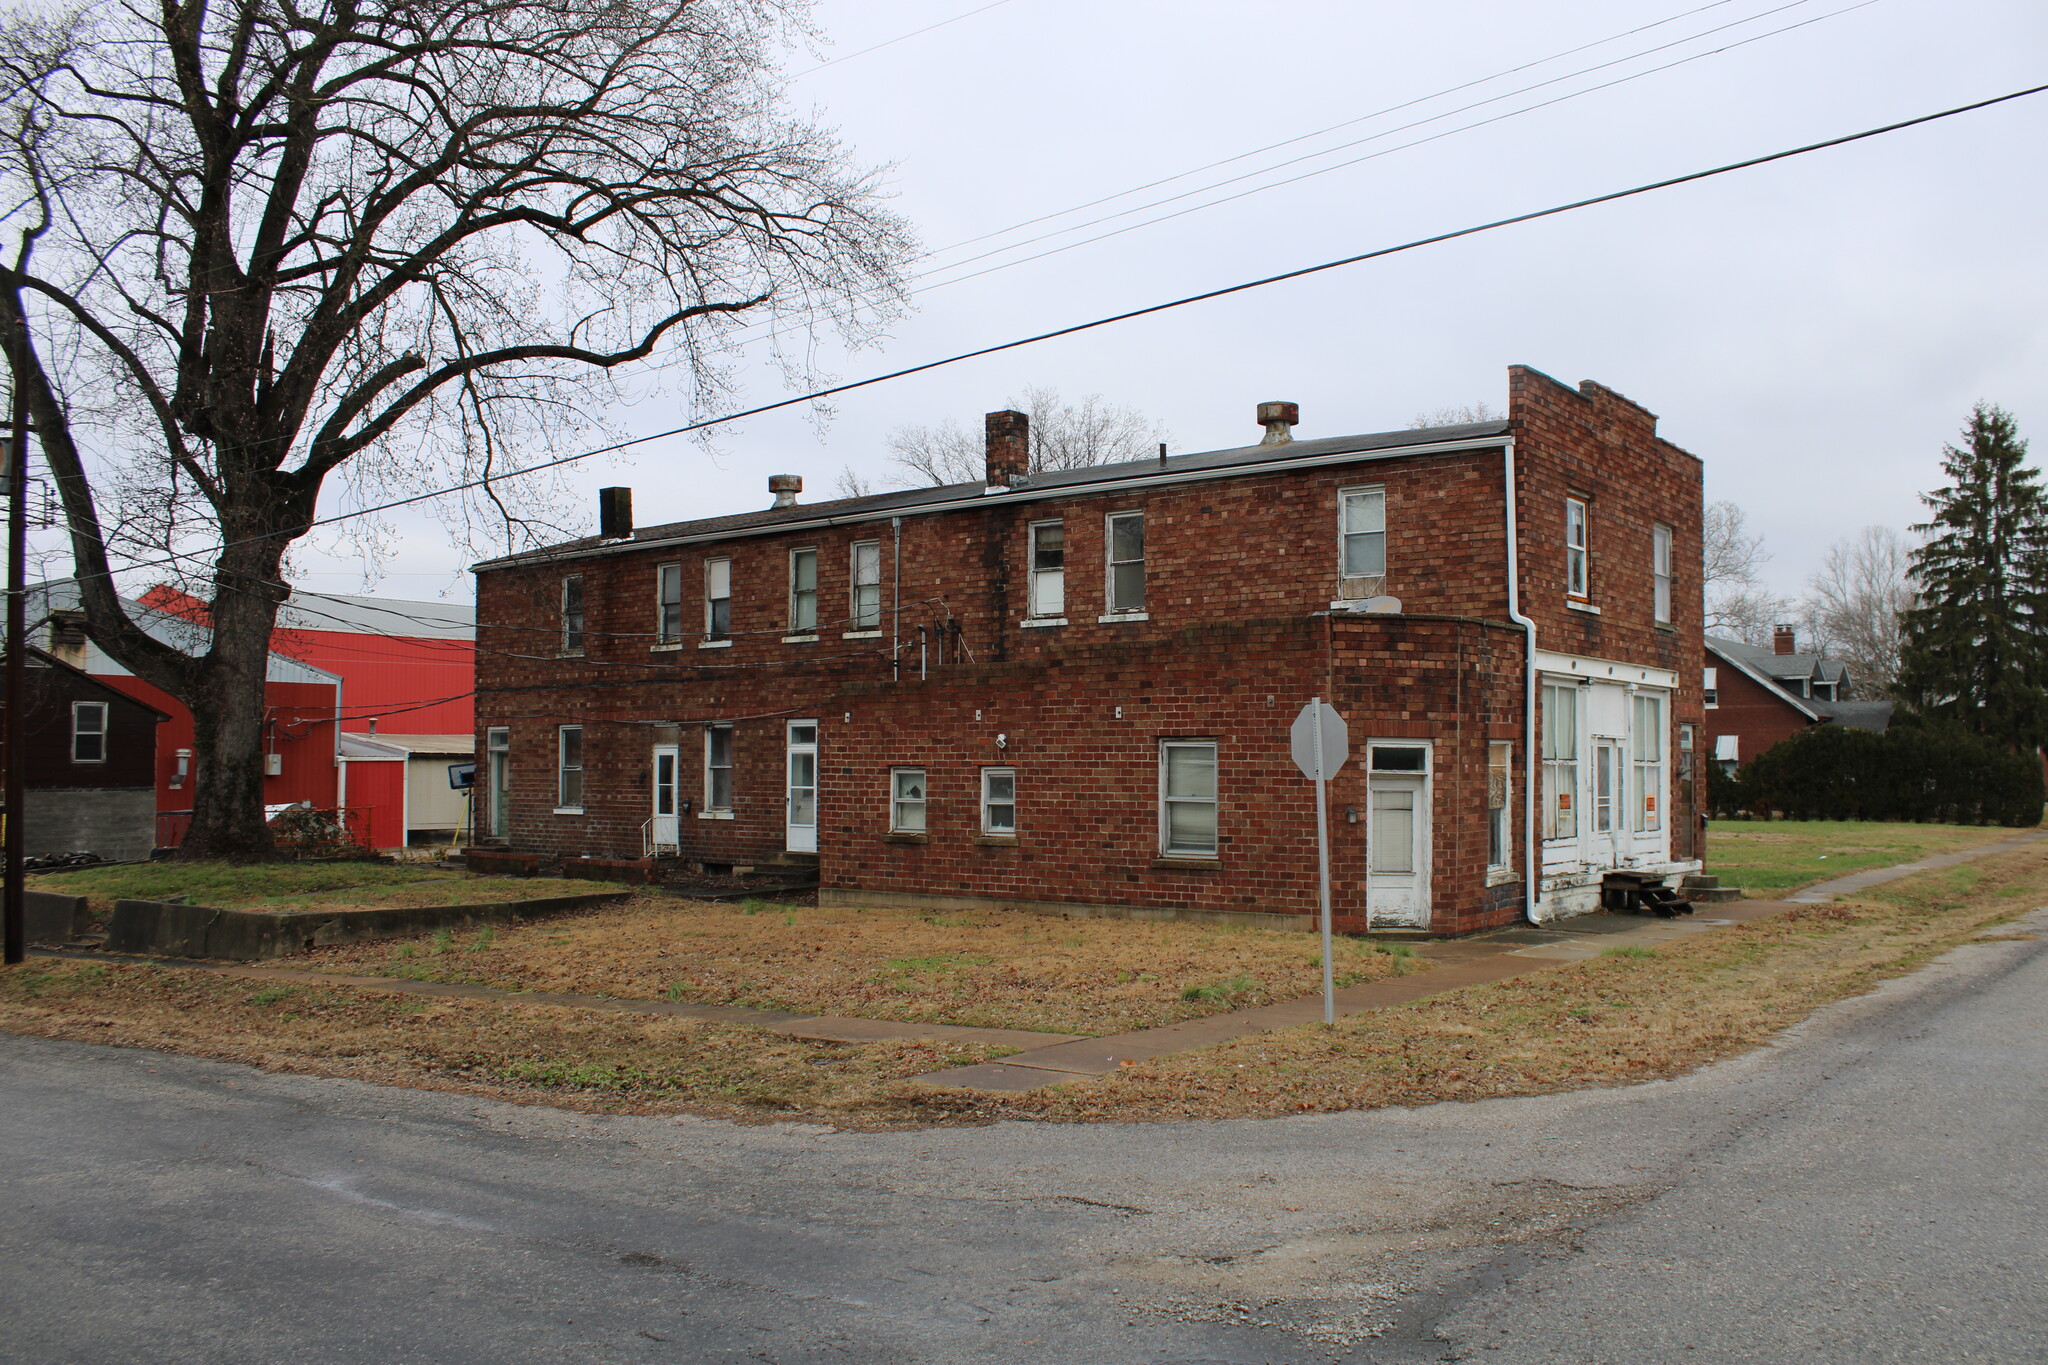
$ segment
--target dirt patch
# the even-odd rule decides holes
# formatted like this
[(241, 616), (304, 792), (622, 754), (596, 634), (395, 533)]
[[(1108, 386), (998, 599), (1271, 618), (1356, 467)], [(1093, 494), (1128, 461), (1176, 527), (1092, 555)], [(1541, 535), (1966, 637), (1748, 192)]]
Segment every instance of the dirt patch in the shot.
[[(1305, 996), (1320, 988), (1320, 947), (1316, 936), (1237, 927), (1053, 917), (998, 911), (948, 913), (688, 902), (648, 894), (620, 908), (480, 933), (328, 949), (280, 965), (463, 983), (711, 1004), (734, 1004), (904, 1021), (1103, 1035)], [(1406, 947), (1340, 938), (1333, 957), (1341, 982), (1369, 981), (1422, 968)]]
[(31, 877), (30, 889), (87, 897), (89, 910), (103, 922), (116, 899), (175, 901), (212, 908), (292, 913), (322, 913), (366, 909), (395, 909), (526, 900), (618, 891), (616, 884), (581, 880), (484, 876), (428, 866), (388, 865), (364, 862), (290, 863), (252, 865), (167, 862), (88, 869)]

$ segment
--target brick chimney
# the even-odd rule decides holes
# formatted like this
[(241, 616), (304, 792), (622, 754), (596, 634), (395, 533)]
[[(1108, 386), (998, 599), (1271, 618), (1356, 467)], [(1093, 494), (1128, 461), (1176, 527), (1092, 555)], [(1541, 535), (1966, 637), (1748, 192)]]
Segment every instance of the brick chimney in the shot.
[(797, 496), (803, 489), (803, 478), (797, 475), (779, 474), (769, 476), (768, 487), (774, 498), (772, 509), (781, 509), (796, 506)]
[(989, 487), (1009, 487), (1023, 482), (1029, 471), (1029, 419), (1026, 414), (1012, 410), (987, 413), (985, 421), (986, 482)]
[(1774, 626), (1772, 641), (1774, 655), (1791, 655), (1797, 653), (1795, 629), (1792, 624), (1780, 623)]
[(1258, 422), (1265, 428), (1265, 434), (1260, 443), (1263, 447), (1290, 443), (1293, 439), (1290, 428), (1299, 422), (1299, 406), (1293, 402), (1275, 402), (1259, 403), (1257, 411)]

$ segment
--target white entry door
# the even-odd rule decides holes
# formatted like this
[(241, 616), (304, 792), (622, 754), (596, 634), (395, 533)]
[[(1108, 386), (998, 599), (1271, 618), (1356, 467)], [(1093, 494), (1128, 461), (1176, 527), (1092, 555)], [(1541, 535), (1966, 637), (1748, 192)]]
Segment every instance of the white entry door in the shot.
[(1593, 745), (1590, 849), (1596, 866), (1619, 867), (1624, 859), (1623, 842), (1628, 823), (1626, 793), (1626, 751), (1621, 741), (1596, 738)]
[(787, 756), (786, 847), (790, 852), (817, 852), (817, 811), (818, 731), (817, 721), (790, 721), (787, 726)]
[(680, 853), (680, 748), (676, 745), (656, 745), (653, 749), (652, 774), (653, 778), (652, 807), (647, 852), (655, 856), (674, 855)]
[(1426, 742), (1372, 741), (1368, 747), (1368, 906), (1370, 923), (1375, 927), (1429, 927), (1431, 901), (1430, 834), (1430, 747)]

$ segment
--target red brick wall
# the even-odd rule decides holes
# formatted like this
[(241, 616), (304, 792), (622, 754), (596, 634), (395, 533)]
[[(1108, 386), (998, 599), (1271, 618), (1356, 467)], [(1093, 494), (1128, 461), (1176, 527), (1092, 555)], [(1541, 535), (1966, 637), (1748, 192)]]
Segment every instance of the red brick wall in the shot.
[(1762, 686), (1735, 667), (1714, 656), (1709, 666), (1717, 666), (1718, 706), (1705, 712), (1709, 743), (1706, 751), (1711, 758), (1715, 741), (1723, 734), (1739, 735), (1738, 761), (1746, 764), (1780, 741), (1816, 723), (1791, 706), (1777, 691)]

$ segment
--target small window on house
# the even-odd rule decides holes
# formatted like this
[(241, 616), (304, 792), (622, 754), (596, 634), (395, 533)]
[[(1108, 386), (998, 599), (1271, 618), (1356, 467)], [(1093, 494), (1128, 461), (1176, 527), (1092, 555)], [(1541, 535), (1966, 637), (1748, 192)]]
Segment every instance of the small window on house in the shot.
[(563, 578), (561, 593), (562, 652), (573, 654), (582, 653), (585, 647), (585, 603), (584, 580), (583, 575), (571, 575)]
[(859, 631), (878, 630), (881, 625), (882, 613), (880, 543), (875, 541), (853, 543), (850, 552), (850, 613), (851, 629)]
[(1708, 708), (1718, 707), (1718, 668), (1708, 667), (1703, 670), (1703, 705)]
[(657, 635), (659, 643), (672, 644), (680, 641), (683, 631), (682, 564), (674, 563), (657, 566)]
[(1543, 687), (1542, 754), (1544, 785), (1544, 837), (1550, 839), (1574, 838), (1578, 832), (1576, 801), (1578, 776), (1578, 690), (1575, 686), (1550, 684)]
[(891, 833), (926, 833), (927, 787), (925, 770), (918, 768), (897, 768), (891, 770), (892, 801), (891, 808)]
[(79, 763), (101, 763), (107, 759), (108, 703), (81, 701), (72, 703), (72, 761)]
[(1061, 617), (1064, 613), (1064, 522), (1049, 521), (1032, 524), (1029, 529), (1029, 613), (1035, 617)]
[(730, 638), (731, 626), (731, 561), (727, 559), (713, 559), (705, 562), (705, 635), (708, 640), (721, 640)]
[(1583, 599), (1589, 596), (1588, 529), (1587, 505), (1582, 499), (1566, 498), (1566, 515), (1565, 542), (1568, 593), (1571, 597)]
[(707, 812), (730, 812), (733, 806), (733, 745), (734, 727), (728, 724), (714, 724), (705, 728), (705, 769), (704, 804)]
[(557, 812), (562, 813), (582, 813), (584, 798), (583, 739), (583, 726), (560, 726), (558, 730), (558, 793)]
[(1210, 741), (1166, 741), (1161, 744), (1160, 758), (1161, 850), (1167, 856), (1215, 857), (1218, 849), (1217, 744)]
[(985, 835), (1009, 836), (1016, 834), (1016, 770), (1009, 768), (984, 768), (982, 772), (982, 830)]
[(1144, 513), (1118, 513), (1108, 516), (1106, 526), (1108, 576), (1106, 587), (1107, 610), (1111, 613), (1134, 613), (1146, 610)]
[(1672, 619), (1672, 532), (1669, 527), (1658, 525), (1653, 527), (1653, 599), (1654, 621), (1660, 624), (1670, 624)]
[[(1380, 487), (1340, 490), (1340, 574), (1345, 580), (1381, 578), (1386, 572), (1385, 493)], [(1374, 595), (1368, 584), (1359, 590)]]
[(798, 549), (790, 552), (790, 595), (789, 628), (792, 634), (815, 632), (817, 624), (817, 551), (813, 549)]
[(1663, 829), (1663, 810), (1666, 736), (1662, 696), (1639, 693), (1633, 699), (1632, 733), (1631, 737), (1634, 786), (1633, 828), (1637, 832), (1654, 832)]
[(1733, 775), (1739, 766), (1740, 736), (1735, 734), (1722, 734), (1714, 737), (1714, 760), (1725, 775)]
[(1511, 756), (1512, 744), (1504, 742), (1495, 742), (1488, 745), (1487, 820), (1488, 838), (1488, 870), (1499, 870), (1509, 867), (1512, 854)]

